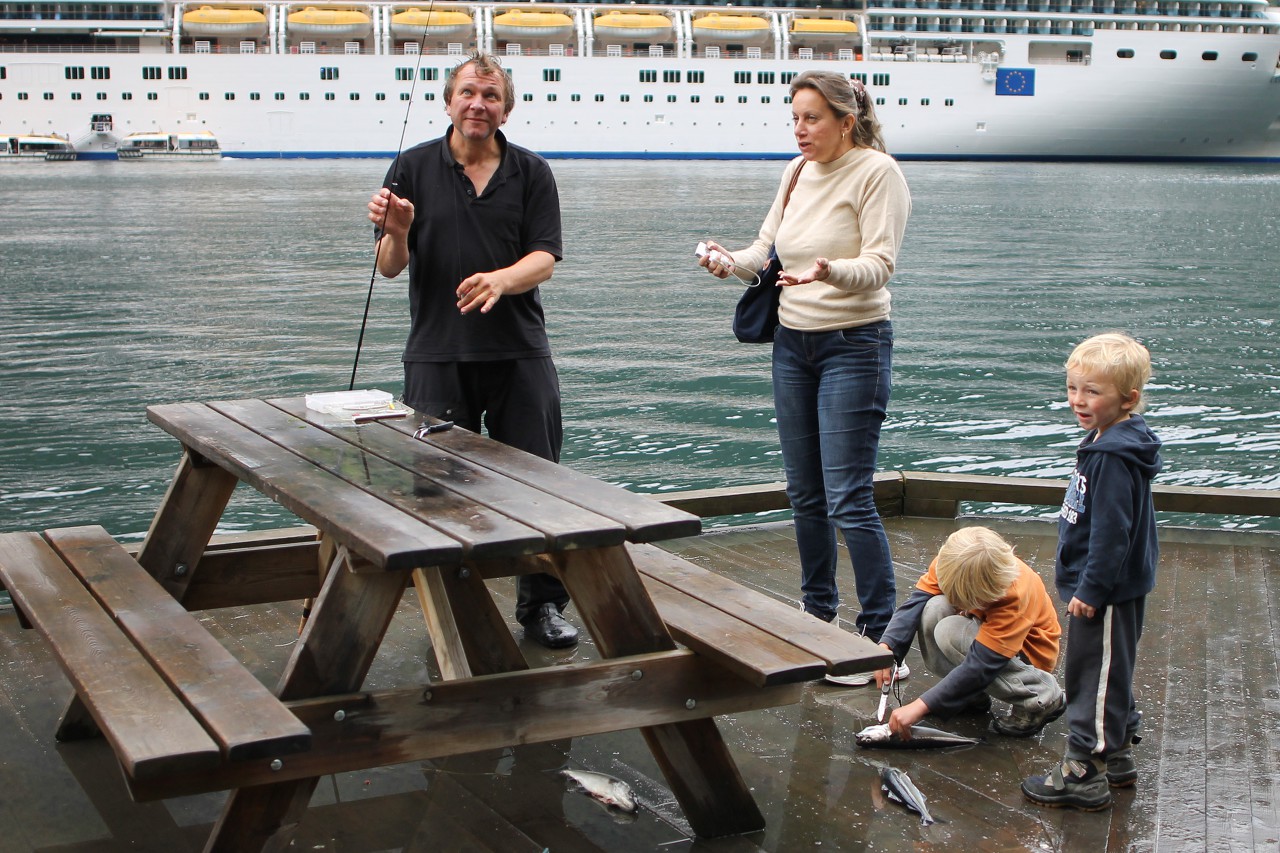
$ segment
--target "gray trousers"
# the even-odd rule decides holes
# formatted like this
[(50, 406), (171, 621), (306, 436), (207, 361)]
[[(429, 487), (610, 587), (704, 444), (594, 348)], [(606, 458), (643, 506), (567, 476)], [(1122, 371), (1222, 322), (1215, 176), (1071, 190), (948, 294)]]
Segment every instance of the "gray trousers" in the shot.
[[(918, 632), (918, 640), (925, 665), (934, 674), (943, 677), (962, 663), (977, 636), (981, 623), (976, 619), (959, 613), (944, 595), (936, 595), (925, 604)], [(1030, 712), (1042, 710), (1056, 702), (1062, 691), (1054, 675), (1036, 668), (1020, 657), (1014, 656), (985, 691), (993, 698), (1009, 702), (1014, 708)]]

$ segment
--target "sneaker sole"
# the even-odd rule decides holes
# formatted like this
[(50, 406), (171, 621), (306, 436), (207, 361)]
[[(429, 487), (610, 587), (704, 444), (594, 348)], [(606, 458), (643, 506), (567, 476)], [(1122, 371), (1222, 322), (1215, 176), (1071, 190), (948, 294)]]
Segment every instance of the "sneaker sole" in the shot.
[(1073, 808), (1080, 811), (1089, 812), (1095, 812), (1105, 810), (1113, 804), (1110, 795), (1103, 801), (1092, 803), (1069, 799), (1053, 800), (1046, 800), (1031, 796), (1023, 791), (1025, 798), (1030, 802), (1037, 805), (1050, 808)]
[(1108, 783), (1111, 788), (1121, 789), (1135, 786), (1137, 782), (1137, 777), (1135, 773), (1134, 777), (1128, 778), (1113, 779), (1111, 776), (1108, 776)]

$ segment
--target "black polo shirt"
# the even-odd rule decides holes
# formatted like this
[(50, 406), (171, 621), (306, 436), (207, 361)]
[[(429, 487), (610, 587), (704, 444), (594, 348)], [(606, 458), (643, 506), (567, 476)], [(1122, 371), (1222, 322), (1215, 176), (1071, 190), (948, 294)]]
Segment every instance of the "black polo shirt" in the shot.
[(415, 204), (415, 217), (408, 236), (411, 325), (403, 361), (482, 361), (550, 356), (539, 289), (502, 297), (487, 315), (477, 310), (461, 316), (457, 307), (456, 286), (470, 274), (508, 267), (534, 250), (546, 251), (560, 261), (562, 254), (562, 232), (557, 188), (550, 167), (541, 156), (508, 142), (500, 130), (495, 136), (502, 150), (501, 163), (480, 197), (446, 144), (452, 127), (445, 136), (403, 151), (388, 171), (384, 186)]

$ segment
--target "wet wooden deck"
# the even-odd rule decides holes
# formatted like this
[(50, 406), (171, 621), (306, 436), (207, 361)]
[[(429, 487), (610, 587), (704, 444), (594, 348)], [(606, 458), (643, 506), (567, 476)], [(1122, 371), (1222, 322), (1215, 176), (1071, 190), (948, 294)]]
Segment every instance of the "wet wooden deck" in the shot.
[[(1140, 778), (1136, 788), (1117, 793), (1113, 810), (1091, 814), (1035, 808), (1018, 793), (1020, 779), (1050, 767), (1064, 747), (1065, 725), (1060, 719), (1034, 740), (1012, 740), (989, 735), (985, 744), (956, 752), (872, 752), (854, 747), (851, 734), (872, 722), (878, 696), (873, 689), (810, 685), (799, 705), (723, 718), (721, 727), (769, 824), (763, 832), (730, 839), (694, 840), (638, 733), (599, 736), (325, 778), (294, 840), (295, 849), (342, 851), (726, 851), (962, 849), (987, 851), (1276, 850), (1280, 843), (1280, 691), (1280, 535), (1164, 529), (1158, 587), (1150, 600), (1137, 677), (1138, 700), (1147, 722), (1137, 753)], [(0, 624), (0, 849), (7, 851), (198, 851), (220, 809), (224, 793), (135, 805), (129, 801), (110, 751), (101, 741), (56, 746), (51, 733), (71, 690), (34, 632), (19, 630), (12, 610), (3, 610)], [(795, 552), (789, 525), (735, 529), (669, 545), (691, 559), (788, 602), (796, 597)], [(297, 634), (298, 605), (204, 612), (199, 618), (270, 685)], [(370, 675), (371, 688), (426, 679), (431, 665), (420, 615), (410, 592)], [(902, 598), (949, 531), (974, 520), (887, 518)], [(565, 767), (605, 772), (631, 784), (644, 806), (634, 819), (617, 818), (567, 785), (557, 772)], [(881, 798), (877, 770), (886, 763), (906, 771), (924, 794), (938, 823), (924, 828), (916, 816)], [(1056, 529), (1039, 521), (996, 525), (1034, 568), (1051, 577)], [(933, 681), (913, 651), (904, 698), (914, 697)], [(589, 641), (560, 655), (526, 645), (527, 654), (568, 662), (594, 655)], [(984, 734), (985, 720), (966, 717), (943, 726), (967, 734)], [(842, 587), (850, 598), (853, 580), (842, 567)], [(510, 611), (510, 584), (501, 603)]]

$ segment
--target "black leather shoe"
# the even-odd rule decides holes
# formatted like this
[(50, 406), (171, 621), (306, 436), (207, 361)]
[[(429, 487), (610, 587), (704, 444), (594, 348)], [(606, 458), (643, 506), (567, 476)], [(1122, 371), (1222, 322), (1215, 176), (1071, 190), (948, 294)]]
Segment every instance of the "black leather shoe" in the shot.
[(564, 618), (554, 603), (546, 603), (541, 606), (535, 615), (523, 622), (525, 637), (547, 648), (555, 649), (571, 647), (578, 642), (578, 630)]

